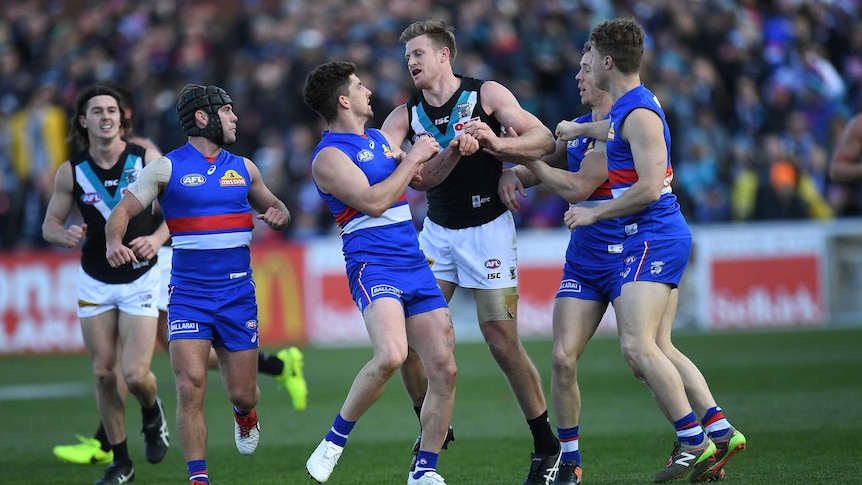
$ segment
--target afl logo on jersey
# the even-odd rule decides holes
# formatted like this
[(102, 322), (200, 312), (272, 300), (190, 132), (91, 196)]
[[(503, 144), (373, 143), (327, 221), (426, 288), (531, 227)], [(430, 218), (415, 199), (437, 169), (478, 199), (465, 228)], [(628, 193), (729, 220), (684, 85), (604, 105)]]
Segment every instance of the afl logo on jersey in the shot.
[(203, 185), (206, 181), (206, 177), (202, 175), (198, 174), (189, 174), (184, 176), (180, 179), (180, 183), (184, 186), (188, 186), (190, 187)]
[(85, 204), (89, 205), (93, 205), (98, 203), (102, 201), (102, 196), (97, 193), (87, 193), (81, 195), (81, 201)]
[(257, 326), (257, 321), (253, 320), (250, 320), (246, 322), (245, 327), (251, 330), (256, 330), (258, 325)]
[(373, 160), (374, 156), (372, 152), (368, 150), (362, 150), (357, 154), (356, 158), (358, 162), (367, 162)]
[(231, 169), (226, 171), (224, 175), (221, 177), (219, 182), (221, 186), (246, 186), (247, 184), (245, 178), (236, 171)]
[(501, 261), (497, 259), (489, 259), (484, 262), (484, 266), (488, 269), (495, 269), (500, 267), (501, 265)]

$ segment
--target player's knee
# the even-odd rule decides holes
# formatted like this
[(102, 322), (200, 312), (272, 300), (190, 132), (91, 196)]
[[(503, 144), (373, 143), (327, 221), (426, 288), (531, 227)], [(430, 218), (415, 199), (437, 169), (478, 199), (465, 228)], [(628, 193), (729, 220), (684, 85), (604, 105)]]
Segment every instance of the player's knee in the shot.
[(429, 380), (434, 380), (447, 383), (454, 385), (457, 374), (457, 366), (453, 357), (451, 355), (447, 356), (441, 356), (432, 360), (432, 361), (426, 369)]
[(380, 373), (388, 375), (394, 375), (406, 360), (407, 356), (407, 350), (387, 349), (387, 350), (376, 353), (372, 361), (375, 366)]
[(140, 389), (147, 387), (156, 377), (147, 369), (132, 369), (124, 372), (123, 377), (128, 387), (133, 393)]
[(555, 346), (552, 352), (552, 367), (555, 373), (562, 376), (574, 376), (577, 371), (577, 359), (575, 354), (569, 352), (564, 348)]
[(201, 376), (193, 375), (186, 373), (175, 374), (176, 387), (178, 396), (183, 399), (188, 399), (194, 396), (201, 395), (205, 392), (206, 386), (206, 378), (205, 374)]
[(245, 387), (228, 389), (228, 397), (230, 402), (235, 406), (240, 409), (248, 410), (254, 408), (257, 404), (258, 400), (256, 388), (249, 388)]
[(94, 365), (93, 373), (98, 386), (104, 388), (112, 388), (117, 386), (117, 377), (113, 369), (105, 366)]

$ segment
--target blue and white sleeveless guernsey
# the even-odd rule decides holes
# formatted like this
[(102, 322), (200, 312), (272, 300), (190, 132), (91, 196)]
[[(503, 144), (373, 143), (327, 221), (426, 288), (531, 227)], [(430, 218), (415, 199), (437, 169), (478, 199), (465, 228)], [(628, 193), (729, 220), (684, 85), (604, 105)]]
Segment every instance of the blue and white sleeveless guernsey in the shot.
[[(318, 188), (318, 192), (329, 208), (339, 227), (343, 242), (343, 251), (347, 267), (366, 262), (392, 266), (406, 266), (425, 263), (425, 258), (420, 249), (408, 202), (404, 194), (379, 217), (371, 217), (347, 205), (330, 194), (324, 193)], [(397, 162), (382, 133), (375, 129), (368, 129), (362, 134), (323, 132), (321, 140), (312, 155), (312, 161), (323, 148), (332, 147), (342, 151), (366, 176), (370, 185), (383, 181), (393, 173), (397, 166)]]
[(166, 222), (171, 232), (173, 252), (171, 285), (209, 289), (231, 288), (250, 281), (251, 275), (249, 244), (252, 236), (253, 222), (252, 209), (248, 201), (250, 179), (243, 158), (223, 149), (212, 163), (189, 143), (165, 155), (172, 163), (171, 177), (159, 199)]
[(615, 102), (610, 112), (610, 124), (607, 143), (608, 173), (613, 197), (618, 198), (638, 180), (630, 145), (620, 137), (615, 136), (622, 128), (627, 116), (635, 109), (646, 108), (658, 114), (662, 121), (667, 153), (666, 174), (660, 198), (635, 214), (617, 218), (618, 223), (623, 225), (623, 229), (627, 238), (656, 240), (690, 238), (691, 234), (671, 188), (673, 173), (670, 155), (671, 143), (669, 130), (664, 113), (655, 95), (641, 84), (626, 93)]

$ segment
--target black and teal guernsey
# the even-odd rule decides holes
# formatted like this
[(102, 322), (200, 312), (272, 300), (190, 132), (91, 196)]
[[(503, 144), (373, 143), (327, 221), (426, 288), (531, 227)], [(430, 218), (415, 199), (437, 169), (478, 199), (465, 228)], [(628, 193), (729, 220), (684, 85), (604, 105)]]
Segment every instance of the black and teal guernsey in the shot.
[[(118, 268), (112, 268), (106, 260), (106, 246), (105, 227), (106, 221), (114, 207), (118, 204), (129, 185), (135, 181), (143, 168), (146, 149), (137, 145), (127, 143), (125, 149), (117, 162), (110, 169), (103, 169), (91, 162), (88, 150), (82, 151), (70, 160), (73, 177), (73, 197), (87, 227), (86, 235), (82, 250), (81, 264), (85, 272), (96, 280), (111, 284), (120, 284), (132, 282), (151, 269), (156, 262), (157, 258), (126, 264)], [(127, 244), (136, 237), (152, 234), (158, 226), (158, 222), (151, 209), (146, 209), (130, 221), (123, 243)]]
[[(503, 167), (503, 163), (480, 149), (475, 154), (462, 158), (444, 181), (435, 187), (427, 191), (428, 207), (427, 217), (438, 225), (451, 229), (459, 229), (479, 226), (494, 220), (507, 210), (498, 195), (497, 188)], [(431, 134), (443, 149), (460, 133), (467, 122), (478, 119), (486, 123), (495, 133), (500, 134), (500, 123), (483, 111), (480, 100), (480, 87), (486, 81), (458, 76), (461, 80), (461, 86), (443, 106), (435, 107), (428, 104), (421, 90), (412, 96), (407, 103), (409, 122), (408, 136), (412, 143), (420, 135)]]

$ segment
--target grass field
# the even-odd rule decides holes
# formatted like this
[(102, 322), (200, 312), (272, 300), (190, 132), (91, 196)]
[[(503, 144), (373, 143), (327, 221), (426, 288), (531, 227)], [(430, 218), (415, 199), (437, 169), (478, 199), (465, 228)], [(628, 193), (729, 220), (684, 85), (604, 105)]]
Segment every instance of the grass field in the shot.
[[(745, 433), (750, 447), (727, 467), (727, 483), (752, 484), (804, 483), (841, 484), (862, 482), (862, 329), (838, 329), (676, 336), (675, 343), (699, 365), (731, 422)], [(208, 466), (214, 484), (311, 484), (304, 471), (305, 460), (331, 425), (355, 373), (369, 357), (370, 349), (305, 349), (306, 375), (310, 389), (309, 408), (301, 413), (294, 411), (286, 394), (267, 376), (261, 376), (262, 399), (258, 409), (262, 426), (261, 445), (251, 457), (240, 456), (234, 447), (231, 411), (217, 373), (210, 374), (206, 411), (209, 421)], [(55, 461), (50, 450), (56, 444), (72, 443), (74, 433), (91, 434), (97, 426), (88, 359), (82, 355), (69, 356), (0, 358), (0, 484), (91, 484), (102, 475), (102, 467), (69, 465)], [(584, 484), (650, 483), (653, 473), (665, 464), (674, 442), (673, 430), (657, 410), (646, 388), (634, 379), (621, 359), (616, 338), (600, 337), (590, 343), (581, 366), (582, 413), (580, 446), (584, 465)], [(502, 376), (482, 344), (459, 344), (456, 353), (459, 370), (454, 424), (457, 439), (441, 456), (439, 470), (449, 484), (521, 484), (528, 468), (531, 445), (528, 428)], [(329, 484), (404, 484), (418, 425), (408, 399), (396, 377), (376, 405), (358, 423)], [(136, 464), (136, 484), (187, 484), (186, 470), (173, 427), (175, 392), (166, 355), (159, 352), (153, 364), (170, 418), (173, 445), (163, 463), (151, 466), (144, 460), (139, 409), (130, 403), (127, 414), (130, 452)], [(524, 343), (541, 373), (548, 393), (551, 341), (529, 341)], [(58, 393), (74, 396), (44, 397), (51, 384), (63, 384)], [(25, 398), (27, 392), (32, 384), (42, 395)]]

